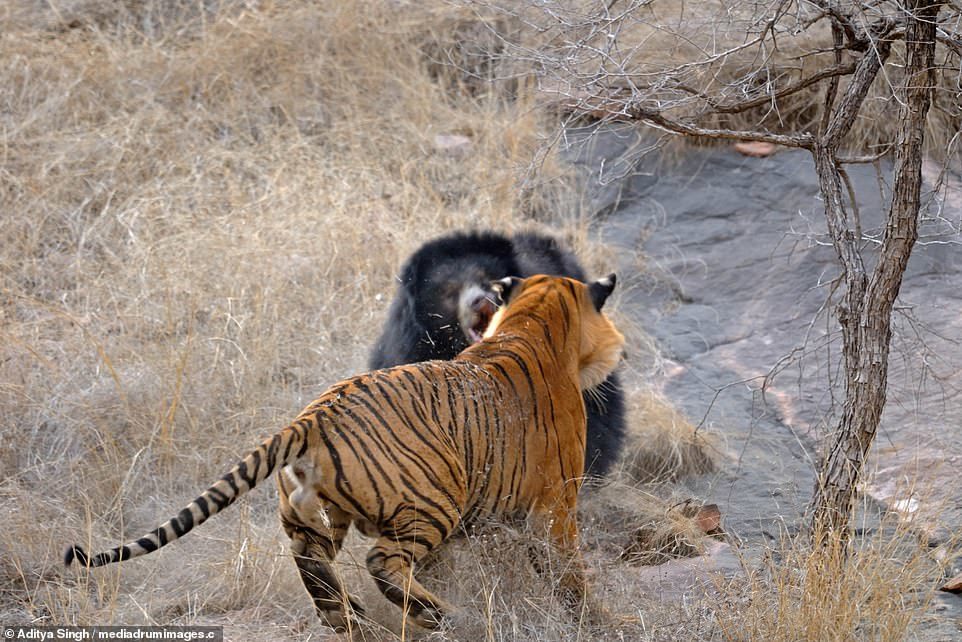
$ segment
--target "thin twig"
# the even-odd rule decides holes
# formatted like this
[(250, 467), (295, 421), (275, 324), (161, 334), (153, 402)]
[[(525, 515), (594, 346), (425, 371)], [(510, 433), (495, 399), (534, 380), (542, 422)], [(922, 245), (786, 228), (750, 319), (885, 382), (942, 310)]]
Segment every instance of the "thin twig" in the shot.
[(741, 112), (776, 100), (795, 93), (818, 82), (830, 77), (837, 86), (837, 76), (853, 74), (857, 66), (853, 63), (844, 65), (840, 64), (821, 71), (807, 78), (802, 79), (773, 93), (769, 93), (754, 99), (726, 104), (718, 101), (705, 93), (683, 85), (678, 85), (674, 87), (703, 99), (711, 107), (713, 112), (729, 114)]

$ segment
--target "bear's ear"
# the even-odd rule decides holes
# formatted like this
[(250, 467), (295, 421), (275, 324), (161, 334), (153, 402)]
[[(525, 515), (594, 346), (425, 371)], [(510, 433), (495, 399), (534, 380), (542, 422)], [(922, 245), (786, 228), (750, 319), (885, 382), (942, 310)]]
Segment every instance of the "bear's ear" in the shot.
[(501, 305), (506, 305), (517, 285), (523, 280), (517, 277), (510, 276), (505, 278), (491, 282), (491, 287), (493, 291), (499, 295)]
[(590, 297), (596, 311), (600, 312), (604, 304), (616, 285), (616, 275), (613, 273), (605, 277), (591, 283), (588, 287)]

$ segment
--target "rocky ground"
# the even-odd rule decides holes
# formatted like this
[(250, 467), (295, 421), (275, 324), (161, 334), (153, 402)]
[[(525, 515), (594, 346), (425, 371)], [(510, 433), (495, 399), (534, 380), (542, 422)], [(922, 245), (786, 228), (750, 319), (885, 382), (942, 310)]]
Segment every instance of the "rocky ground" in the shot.
[[(608, 212), (601, 234), (613, 246), (644, 250), (650, 277), (623, 301), (632, 316), (639, 318), (669, 359), (662, 367), (665, 393), (696, 422), (721, 437), (727, 456), (718, 475), (690, 482), (690, 492), (722, 506), (726, 526), (746, 556), (798, 528), (813, 487), (816, 446), (829, 430), (841, 401), (840, 333), (826, 303), (839, 270), (826, 228), (812, 163), (807, 151), (783, 149), (765, 158), (744, 157), (731, 146), (687, 148), (683, 154), (641, 153), (646, 146), (631, 134), (608, 130), (573, 145), (573, 152), (590, 175), (595, 208)], [(962, 529), (962, 485), (957, 482), (962, 456), (962, 342), (962, 188), (957, 174), (938, 195), (929, 195), (920, 241), (913, 253), (897, 305), (887, 405), (871, 461), (872, 476), (866, 487), (865, 527), (870, 530), (879, 511), (898, 511), (935, 545)], [(879, 233), (884, 207), (880, 189), (889, 190), (872, 164), (846, 167), (856, 191), (868, 256)], [(933, 608), (937, 620), (925, 639), (952, 639), (962, 631), (962, 596), (942, 593)], [(675, 567), (660, 574), (665, 591), (691, 575)], [(719, 546), (717, 563), (723, 570), (737, 568), (731, 552)], [(926, 187), (931, 189), (939, 179), (939, 166), (932, 162), (925, 167)]]

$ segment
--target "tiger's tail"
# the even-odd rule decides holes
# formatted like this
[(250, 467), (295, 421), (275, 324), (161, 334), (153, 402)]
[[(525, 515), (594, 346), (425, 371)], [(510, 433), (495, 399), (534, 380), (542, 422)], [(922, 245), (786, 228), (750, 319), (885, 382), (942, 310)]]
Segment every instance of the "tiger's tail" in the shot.
[(304, 454), (308, 447), (308, 433), (311, 422), (299, 421), (266, 440), (247, 455), (224, 476), (208, 488), (175, 516), (157, 528), (134, 541), (90, 557), (79, 545), (72, 545), (65, 551), (64, 562), (68, 567), (75, 558), (80, 564), (89, 567), (97, 567), (142, 556), (152, 552), (179, 538), (227, 507), (277, 470)]

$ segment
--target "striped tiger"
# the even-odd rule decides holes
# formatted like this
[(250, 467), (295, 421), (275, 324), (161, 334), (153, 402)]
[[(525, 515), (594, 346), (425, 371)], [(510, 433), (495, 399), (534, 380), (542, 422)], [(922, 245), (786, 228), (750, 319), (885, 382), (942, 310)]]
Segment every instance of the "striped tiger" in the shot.
[(280, 519), (289, 538), (297, 569), (319, 616), (336, 629), (346, 628), (365, 612), (359, 603), (345, 592), (331, 565), (352, 523), (375, 541), (366, 558), (367, 567), (382, 593), (419, 626), (436, 629), (453, 607), (423, 587), (413, 576), (414, 565), (458, 529), (480, 518), (527, 518), (548, 532), (551, 542), (566, 562), (560, 583), (563, 596), (574, 605), (586, 597), (583, 562), (577, 544), (576, 504), (584, 463), (586, 420), (582, 391), (600, 384), (619, 363), (624, 338), (600, 310), (616, 284), (614, 274), (588, 285), (569, 278), (538, 276), (522, 279), (511, 277), (495, 282), (506, 305), (494, 316), (484, 339), (450, 361), (431, 361), (374, 371), (334, 385), (310, 405), (290, 425), (268, 439), (169, 521), (134, 541), (92, 556), (75, 544), (66, 550), (64, 563), (95, 567), (148, 554), (179, 538), (231, 504), (279, 468)]

